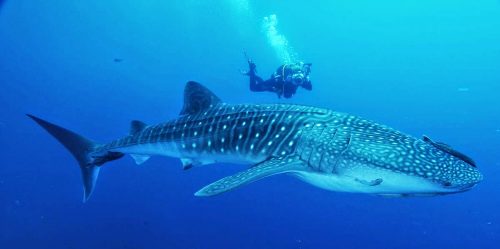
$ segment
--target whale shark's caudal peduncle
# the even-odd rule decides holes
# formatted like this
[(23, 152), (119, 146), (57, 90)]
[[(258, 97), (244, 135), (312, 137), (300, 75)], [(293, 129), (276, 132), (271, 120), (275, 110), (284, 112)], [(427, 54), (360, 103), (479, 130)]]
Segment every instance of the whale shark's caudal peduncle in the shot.
[(210, 91), (196, 82), (188, 82), (185, 89), (185, 102), (179, 118), (160, 124), (148, 125), (140, 121), (132, 121), (129, 135), (105, 144), (98, 144), (75, 133), (34, 116), (28, 115), (64, 145), (73, 155), (80, 165), (84, 186), (84, 201), (88, 200), (94, 188), (100, 167), (107, 162), (121, 158), (125, 154), (131, 155), (137, 164), (144, 163), (152, 154), (180, 158), (185, 169), (218, 162), (228, 162), (252, 165), (249, 169), (221, 179), (195, 192), (196, 196), (211, 196), (231, 190), (237, 187), (272, 175), (286, 173), (318, 187), (334, 191), (365, 193), (388, 196), (432, 196), (466, 191), (481, 181), (482, 176), (471, 159), (447, 145), (433, 141), (427, 137), (418, 139), (383, 125), (351, 115), (313, 107), (282, 104), (248, 104), (232, 105), (224, 103)]

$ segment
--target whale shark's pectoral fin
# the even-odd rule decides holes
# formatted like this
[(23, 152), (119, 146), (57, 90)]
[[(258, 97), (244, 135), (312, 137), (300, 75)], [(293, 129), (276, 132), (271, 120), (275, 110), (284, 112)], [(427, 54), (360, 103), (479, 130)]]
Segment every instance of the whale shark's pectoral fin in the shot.
[(272, 175), (284, 173), (299, 170), (303, 170), (305, 167), (302, 161), (300, 161), (298, 157), (292, 156), (286, 157), (278, 157), (269, 159), (254, 166), (246, 170), (224, 178), (206, 186), (195, 193), (195, 196), (212, 196), (226, 192), (238, 187)]
[(380, 185), (383, 181), (383, 179), (379, 178), (369, 181), (356, 178), (355, 179), (356, 181), (362, 184), (369, 186), (375, 186)]

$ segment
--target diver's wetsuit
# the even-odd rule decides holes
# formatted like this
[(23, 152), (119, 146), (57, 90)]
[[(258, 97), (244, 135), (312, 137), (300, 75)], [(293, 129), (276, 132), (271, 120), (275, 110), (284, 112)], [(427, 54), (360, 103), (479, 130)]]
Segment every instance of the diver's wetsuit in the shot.
[(274, 92), (278, 94), (278, 97), (291, 98), (296, 92), (298, 87), (301, 86), (307, 90), (312, 90), (312, 86), (311, 82), (307, 76), (300, 85), (293, 82), (292, 75), (296, 72), (288, 65), (281, 65), (276, 71), (269, 79), (264, 81), (261, 77), (257, 76), (255, 70), (256, 65), (252, 62), (249, 62), (250, 69), (248, 73), (247, 73), (250, 79), (250, 90), (256, 92), (264, 92), (262, 91)]

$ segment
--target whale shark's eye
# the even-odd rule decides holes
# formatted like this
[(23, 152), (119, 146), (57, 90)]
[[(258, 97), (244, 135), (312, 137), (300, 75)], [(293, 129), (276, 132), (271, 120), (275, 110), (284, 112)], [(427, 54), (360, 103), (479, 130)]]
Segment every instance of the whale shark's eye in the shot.
[(443, 186), (448, 187), (449, 187), (453, 184), (452, 183), (447, 181), (443, 183)]

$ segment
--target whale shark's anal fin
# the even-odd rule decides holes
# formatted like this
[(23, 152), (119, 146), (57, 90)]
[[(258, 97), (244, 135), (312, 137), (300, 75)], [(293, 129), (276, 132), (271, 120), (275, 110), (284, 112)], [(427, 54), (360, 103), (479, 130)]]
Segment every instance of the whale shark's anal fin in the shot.
[(239, 172), (235, 174), (221, 179), (204, 187), (195, 193), (195, 196), (211, 196), (223, 193), (234, 189), (238, 187), (261, 179), (272, 175), (296, 171), (305, 169), (305, 165), (298, 157), (292, 156), (286, 157), (278, 157), (269, 159), (254, 166), (244, 171)]
[(183, 170), (187, 170), (197, 166), (212, 164), (216, 162), (213, 160), (205, 160), (186, 158), (182, 158), (180, 159), (183, 165)]

